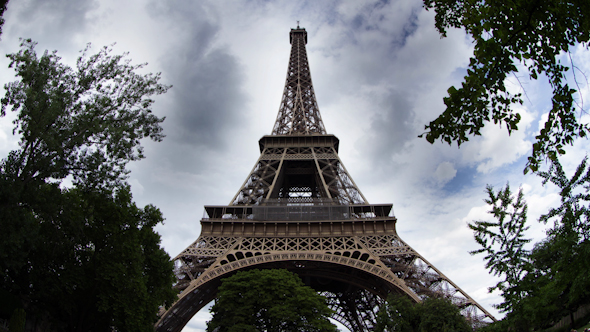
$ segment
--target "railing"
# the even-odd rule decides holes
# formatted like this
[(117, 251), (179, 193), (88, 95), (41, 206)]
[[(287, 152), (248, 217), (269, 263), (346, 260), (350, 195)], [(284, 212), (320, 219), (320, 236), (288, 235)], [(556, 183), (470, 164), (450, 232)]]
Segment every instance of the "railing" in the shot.
[(263, 206), (275, 206), (296, 205), (300, 206), (303, 205), (337, 205), (337, 201), (331, 199), (325, 198), (303, 197), (289, 197), (285, 198), (265, 199)]
[(393, 217), (392, 204), (371, 205), (367, 204), (363, 205), (303, 204), (294, 204), (287, 202), (274, 202), (276, 205), (232, 206), (205, 206), (205, 211), (203, 216), (203, 220), (231, 220), (272, 221), (308, 221), (331, 220), (370, 219), (389, 217)]
[(262, 206), (252, 207), (253, 220), (262, 221), (282, 221), (299, 220), (303, 221), (316, 220), (345, 220), (350, 219), (352, 215), (348, 206), (336, 206), (328, 205), (322, 206), (292, 205), (288, 205), (286, 206)]

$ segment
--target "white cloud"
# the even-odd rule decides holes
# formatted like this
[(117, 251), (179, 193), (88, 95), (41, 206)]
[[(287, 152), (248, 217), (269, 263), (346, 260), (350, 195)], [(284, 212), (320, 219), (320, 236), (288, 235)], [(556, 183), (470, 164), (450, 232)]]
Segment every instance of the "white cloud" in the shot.
[(143, 194), (145, 189), (144, 187), (137, 178), (134, 178), (129, 180), (129, 184), (132, 186), (133, 190), (133, 192), (137, 195), (141, 195)]
[(15, 113), (8, 111), (6, 116), (0, 119), (0, 155), (3, 159), (9, 152), (18, 148), (19, 135), (13, 135), (12, 133), (14, 126), (12, 122), (15, 118)]
[(457, 171), (454, 167), (452, 163), (446, 161), (439, 164), (434, 174), (438, 182), (443, 184), (454, 178), (457, 173)]
[(518, 108), (517, 111), (521, 114), (521, 119), (518, 126), (519, 130), (508, 133), (505, 124), (501, 126), (490, 123), (482, 129), (482, 135), (465, 144), (463, 152), (464, 161), (476, 163), (478, 172), (487, 173), (500, 167), (514, 163), (521, 157), (530, 152), (532, 144), (529, 138), (529, 128), (534, 119), (533, 115), (526, 108)]

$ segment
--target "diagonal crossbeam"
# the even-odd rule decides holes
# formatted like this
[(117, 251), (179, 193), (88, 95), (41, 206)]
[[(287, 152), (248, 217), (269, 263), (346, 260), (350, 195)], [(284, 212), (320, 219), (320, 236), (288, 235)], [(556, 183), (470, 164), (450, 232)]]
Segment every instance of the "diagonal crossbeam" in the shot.
[(315, 95), (312, 83), (307, 54), (305, 46), (307, 42), (307, 33), (305, 29), (296, 28), (298, 29), (292, 29), (290, 35), (292, 47), (289, 61), (285, 86), (278, 115), (272, 133), (274, 135), (301, 135), (324, 134), (326, 133), (320, 114)]

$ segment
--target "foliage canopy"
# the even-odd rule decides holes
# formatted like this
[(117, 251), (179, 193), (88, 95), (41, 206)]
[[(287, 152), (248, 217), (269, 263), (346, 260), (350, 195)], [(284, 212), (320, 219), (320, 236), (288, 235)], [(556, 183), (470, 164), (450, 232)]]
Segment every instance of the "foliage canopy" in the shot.
[(415, 303), (404, 296), (394, 296), (392, 295), (380, 309), (377, 319), (376, 332), (413, 332), (432, 331), (455, 332), (466, 332), (471, 331), (470, 326), (460, 312), (457, 306), (453, 305), (450, 301), (440, 298), (428, 298), (419, 303)]
[[(109, 330), (142, 331), (153, 330), (159, 306), (169, 304), (174, 300), (172, 264), (168, 255), (160, 246), (160, 237), (153, 228), (164, 220), (160, 211), (151, 205), (139, 209), (133, 201), (129, 187), (124, 181), (127, 173), (125, 169), (127, 162), (143, 158), (139, 139), (146, 137), (159, 141), (163, 137), (160, 125), (163, 119), (151, 114), (152, 95), (163, 93), (169, 88), (158, 83), (159, 74), (140, 75), (136, 72), (144, 65), (131, 65), (129, 61), (105, 48), (93, 55), (88, 55), (89, 46), (82, 53), (74, 69), (62, 64), (56, 52), (46, 52), (38, 59), (33, 41), (24, 40), (19, 52), (7, 55), (19, 80), (7, 84), (0, 115), (4, 116), (9, 108), (16, 113), (14, 133), (20, 135), (19, 147), (0, 161), (0, 295), (0, 317), (20, 322), (26, 317), (38, 330), (55, 331), (104, 331)], [(68, 188), (64, 185), (64, 179), (71, 179), (74, 184)]]
[(474, 53), (470, 60), (467, 73), (460, 88), (450, 87), (444, 101), (446, 109), (440, 116), (425, 127), (426, 139), (431, 143), (439, 139), (450, 144), (454, 141), (459, 145), (469, 140), (469, 135), (479, 135), (486, 122), (505, 125), (509, 133), (517, 129), (521, 116), (514, 106), (523, 103), (523, 93), (513, 93), (506, 87), (506, 79), (524, 70), (534, 81), (543, 75), (547, 78), (553, 90), (552, 106), (545, 124), (536, 137), (525, 171), (537, 171), (541, 162), (547, 157), (553, 159), (565, 153), (564, 146), (571, 145), (576, 138), (588, 135), (590, 127), (579, 121), (575, 98), (576, 89), (571, 87), (566, 76), (568, 71), (577, 69), (569, 57), (569, 64), (563, 64), (560, 58), (576, 45), (590, 41), (590, 2), (583, 0), (528, 0), (504, 1), (424, 0), (424, 6), (435, 11), (435, 26), (444, 38), (449, 28), (462, 28), (474, 39)]
[(527, 206), (521, 189), (515, 198), (508, 185), (496, 193), (491, 185), (486, 190), (489, 198), (484, 201), (492, 207), (489, 212), (497, 221), (475, 221), (467, 226), (474, 231), (475, 240), (482, 248), (469, 253), (474, 254), (485, 253), (486, 266), (494, 276), (505, 277), (489, 290), (501, 290), (506, 301), (499, 305), (499, 309), (506, 311), (512, 310), (515, 304), (522, 300), (523, 294), (518, 290), (518, 286), (529, 265), (528, 253), (523, 247), (532, 240), (524, 238), (524, 234), (530, 227), (526, 226), (527, 216)]
[(3, 15), (6, 10), (7, 5), (9, 0), (0, 0), (0, 36), (2, 33), (2, 28), (5, 21), (3, 17)]
[(231, 332), (250, 331), (336, 331), (336, 327), (327, 319), (332, 312), (327, 306), (324, 298), (309, 287), (304, 285), (300, 278), (287, 270), (280, 269), (262, 270), (255, 269), (247, 271), (241, 271), (228, 278), (223, 279), (214, 306), (210, 309), (213, 316), (207, 327), (207, 331)]
[(507, 313), (506, 318), (501, 322), (490, 327), (490, 331), (496, 329), (501, 330), (510, 327), (518, 331), (545, 329), (565, 316), (573, 314), (580, 306), (590, 303), (590, 232), (590, 168), (585, 157), (572, 176), (568, 178), (558, 160), (552, 162), (548, 171), (537, 173), (543, 178), (545, 183), (553, 183), (560, 189), (561, 205), (550, 210), (539, 218), (542, 223), (552, 222), (545, 239), (535, 244), (531, 251), (523, 246), (531, 240), (523, 238), (526, 230), (526, 203), (520, 190), (515, 200), (508, 185), (497, 193), (488, 186), (489, 204), (493, 207), (490, 211), (497, 222), (476, 221), (468, 226), (475, 231), (475, 237), (481, 248), (471, 254), (485, 253), (486, 267), (502, 280), (489, 291), (499, 289), (504, 300), (498, 307), (502, 311)]
[[(0, 214), (2, 226), (5, 231), (0, 236), (0, 273), (2, 288), (18, 296), (29, 317), (35, 317), (55, 330), (76, 331), (93, 331), (108, 330), (113, 327), (127, 331), (144, 331), (152, 329), (159, 306), (174, 301), (172, 264), (168, 255), (160, 246), (160, 237), (152, 228), (163, 220), (159, 210), (149, 205), (140, 210), (132, 201), (128, 186), (113, 192), (75, 189), (61, 190), (54, 185), (46, 185), (38, 188), (39, 196), (37, 202), (27, 201), (30, 206), (25, 207), (3, 204)], [(9, 187), (1, 186), (0, 198), (11, 199)], [(27, 236), (22, 238), (20, 231), (25, 231)]]
[(88, 56), (89, 44), (77, 61), (75, 70), (61, 63), (56, 51), (50, 53), (46, 51), (39, 59), (35, 50), (36, 43), (29, 40), (22, 40), (20, 52), (6, 55), (11, 60), (10, 67), (15, 69), (19, 80), (5, 84), (6, 94), (1, 101), (0, 115), (4, 116), (8, 108), (17, 113), (13, 133), (21, 135), (20, 149), (11, 152), (4, 162), (4, 168), (15, 180), (25, 184), (36, 179), (61, 181), (68, 176), (72, 176), (74, 184), (92, 187), (112, 187), (124, 179), (127, 172), (125, 168), (127, 162), (143, 158), (143, 150), (140, 144), (140, 139), (147, 137), (159, 142), (163, 137), (160, 123), (165, 119), (152, 115), (151, 106), (154, 101), (150, 96), (165, 93), (169, 87), (158, 83), (160, 74), (141, 75), (136, 72), (145, 65), (132, 65), (125, 55), (111, 55), (111, 49), (104, 47), (96, 54)]

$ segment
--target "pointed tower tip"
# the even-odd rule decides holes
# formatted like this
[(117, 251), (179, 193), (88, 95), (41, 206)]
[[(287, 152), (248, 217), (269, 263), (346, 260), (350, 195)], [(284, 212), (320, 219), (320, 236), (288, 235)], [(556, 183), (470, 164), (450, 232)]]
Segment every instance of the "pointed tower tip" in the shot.
[(307, 44), (307, 33), (305, 29), (306, 28), (301, 28), (298, 23), (297, 29), (296, 27), (295, 29), (291, 28), (290, 35), (290, 41), (291, 45), (293, 43), (293, 39), (295, 35), (302, 36), (305, 44)]

